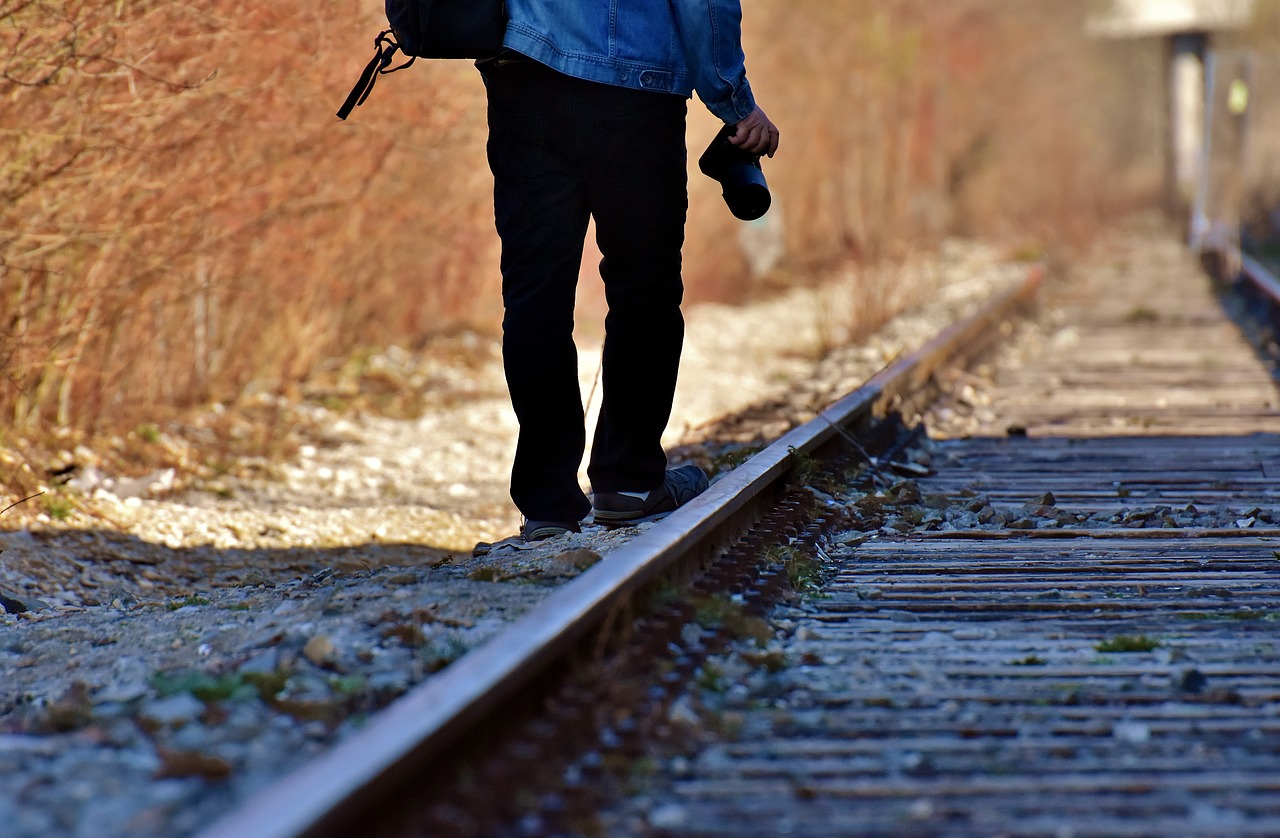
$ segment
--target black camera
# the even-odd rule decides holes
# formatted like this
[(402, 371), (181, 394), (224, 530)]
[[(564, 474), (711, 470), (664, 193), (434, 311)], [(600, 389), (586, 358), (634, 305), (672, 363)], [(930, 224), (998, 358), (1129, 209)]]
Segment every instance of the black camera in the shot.
[(722, 184), (724, 199), (733, 215), (742, 220), (754, 220), (764, 216), (771, 204), (771, 196), (761, 166), (759, 156), (742, 150), (728, 140), (734, 131), (734, 126), (726, 125), (716, 136), (699, 159), (699, 169), (707, 176)]

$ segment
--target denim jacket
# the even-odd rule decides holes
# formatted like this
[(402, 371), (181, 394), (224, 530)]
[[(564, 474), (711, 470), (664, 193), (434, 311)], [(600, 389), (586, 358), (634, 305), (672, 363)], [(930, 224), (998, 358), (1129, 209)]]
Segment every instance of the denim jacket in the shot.
[(723, 121), (732, 125), (750, 114), (756, 105), (746, 76), (741, 38), (741, 8), (739, 0), (507, 0), (510, 19), (503, 45), (570, 76), (625, 87), (690, 96), (694, 90), (710, 111)]

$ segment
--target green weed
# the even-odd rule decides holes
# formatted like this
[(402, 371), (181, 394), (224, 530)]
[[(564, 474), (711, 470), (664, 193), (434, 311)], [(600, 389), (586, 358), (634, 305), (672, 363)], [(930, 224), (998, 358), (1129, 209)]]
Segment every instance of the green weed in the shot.
[(332, 690), (339, 695), (346, 696), (357, 694), (365, 688), (367, 681), (364, 675), (356, 674), (341, 676), (336, 676), (329, 679), (329, 684)]
[(258, 691), (254, 686), (246, 682), (243, 676), (238, 673), (223, 675), (214, 675), (193, 670), (187, 670), (174, 673), (157, 672), (152, 678), (152, 686), (161, 697), (165, 697), (183, 692), (190, 693), (202, 701), (246, 700), (258, 696)]
[(45, 494), (41, 502), (46, 513), (51, 519), (62, 521), (69, 518), (76, 508), (74, 502), (67, 497), (56, 494)]
[(766, 621), (747, 612), (742, 604), (721, 593), (710, 596), (695, 598), (693, 602), (696, 622), (709, 629), (724, 629), (733, 639), (751, 639), (762, 645), (772, 638), (772, 631)]
[(810, 484), (818, 472), (819, 461), (814, 457), (801, 453), (793, 446), (789, 446), (788, 451), (791, 456), (791, 466), (790, 477), (793, 484), (801, 486)]
[(1120, 635), (1101, 641), (1094, 646), (1097, 651), (1103, 653), (1127, 653), (1152, 651), (1161, 645), (1160, 640), (1144, 635)]
[(1012, 662), (1011, 665), (1020, 666), (1042, 666), (1047, 664), (1046, 660), (1034, 654)]
[(649, 588), (647, 600), (650, 609), (656, 611), (662, 610), (673, 606), (684, 598), (684, 591), (666, 578), (655, 581)]
[(175, 611), (184, 607), (206, 605), (210, 604), (210, 600), (196, 595), (192, 595), (168, 602), (166, 606), (168, 610)]
[(722, 669), (713, 662), (707, 661), (697, 671), (694, 682), (699, 689), (707, 692), (720, 693), (728, 689), (729, 685), (728, 679), (724, 677)]
[(711, 476), (737, 468), (762, 449), (758, 446), (747, 446), (722, 452), (711, 459), (709, 472)]
[(818, 560), (792, 546), (772, 547), (766, 554), (771, 559), (784, 565), (788, 581), (793, 590), (801, 594), (817, 593), (821, 589), (823, 568)]
[(427, 672), (432, 673), (440, 671), (469, 651), (467, 645), (459, 638), (452, 635), (447, 635), (443, 637), (435, 638), (422, 649), (421, 656)]

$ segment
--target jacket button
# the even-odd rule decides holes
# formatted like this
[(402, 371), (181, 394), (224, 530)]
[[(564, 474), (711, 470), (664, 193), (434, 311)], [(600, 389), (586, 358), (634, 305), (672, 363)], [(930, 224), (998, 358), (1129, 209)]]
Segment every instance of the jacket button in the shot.
[(649, 71), (645, 71), (640, 74), (639, 81), (641, 86), (647, 88), (653, 86), (653, 76)]

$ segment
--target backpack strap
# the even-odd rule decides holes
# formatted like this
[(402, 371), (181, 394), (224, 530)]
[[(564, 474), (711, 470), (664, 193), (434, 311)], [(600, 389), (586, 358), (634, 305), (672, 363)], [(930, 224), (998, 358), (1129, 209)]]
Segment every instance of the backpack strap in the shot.
[(395, 40), (392, 30), (388, 29), (380, 33), (375, 40), (375, 55), (366, 66), (359, 80), (337, 112), (338, 119), (345, 120), (354, 108), (363, 104), (374, 86), (378, 75), (391, 73), (406, 68), (414, 62), (415, 57), (411, 57), (405, 63), (394, 67), (390, 66), (394, 55), (400, 48), (400, 44)]

